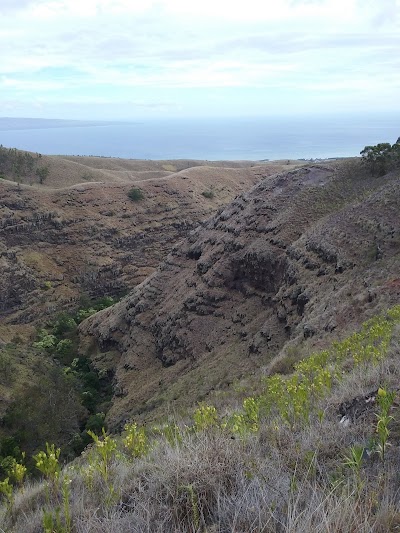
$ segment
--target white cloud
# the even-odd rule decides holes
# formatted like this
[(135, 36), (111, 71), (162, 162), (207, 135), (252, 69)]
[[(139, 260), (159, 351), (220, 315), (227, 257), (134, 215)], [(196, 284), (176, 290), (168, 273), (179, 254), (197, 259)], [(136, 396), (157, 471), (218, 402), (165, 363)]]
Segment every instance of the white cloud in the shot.
[[(359, 85), (363, 93), (369, 95), (371, 104), (378, 99), (378, 92), (389, 78), (394, 89), (386, 89), (387, 105), (398, 105), (395, 93), (399, 78), (398, 51), (400, 47), (399, 0), (284, 0), (279, 2), (268, 0), (203, 0), (197, 3), (184, 0), (50, 0), (2, 0), (2, 31), (0, 35), (0, 90), (3, 100), (13, 101), (15, 90), (22, 98), (67, 101), (70, 93), (84, 101), (90, 91), (109, 102), (116, 98), (126, 99), (133, 90), (149, 107), (163, 101), (162, 91), (172, 89), (255, 88), (265, 88), (266, 94), (270, 88), (281, 88), (283, 94), (302, 97), (294, 91), (319, 90), (324, 93), (348, 92), (349, 102), (354, 96), (354, 87)], [(177, 92), (173, 98), (177, 107), (179, 96)], [(146, 94), (146, 90), (153, 94), (154, 101)]]

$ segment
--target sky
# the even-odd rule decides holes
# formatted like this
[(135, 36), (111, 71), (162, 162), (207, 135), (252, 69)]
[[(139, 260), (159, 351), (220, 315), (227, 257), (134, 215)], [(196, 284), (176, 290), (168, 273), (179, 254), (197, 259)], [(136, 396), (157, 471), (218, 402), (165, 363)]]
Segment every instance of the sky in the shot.
[(131, 120), (148, 118), (193, 117), (269, 116), (361, 112), (400, 111), (400, 0), (197, 0), (0, 0), (0, 116), (104, 120)]

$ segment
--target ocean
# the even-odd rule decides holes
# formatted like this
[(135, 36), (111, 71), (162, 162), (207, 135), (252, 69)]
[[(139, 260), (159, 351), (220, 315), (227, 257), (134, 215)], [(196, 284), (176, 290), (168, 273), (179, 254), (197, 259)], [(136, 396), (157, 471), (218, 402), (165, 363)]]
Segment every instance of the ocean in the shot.
[(87, 155), (139, 159), (258, 160), (295, 159), (312, 159), (357, 156), (364, 146), (381, 142), (394, 143), (400, 135), (400, 113), (394, 114), (312, 117), (271, 118), (211, 119), (182, 119), (144, 120), (135, 122), (61, 127), (18, 129), (0, 129), (0, 145), (44, 154), (71, 155)]

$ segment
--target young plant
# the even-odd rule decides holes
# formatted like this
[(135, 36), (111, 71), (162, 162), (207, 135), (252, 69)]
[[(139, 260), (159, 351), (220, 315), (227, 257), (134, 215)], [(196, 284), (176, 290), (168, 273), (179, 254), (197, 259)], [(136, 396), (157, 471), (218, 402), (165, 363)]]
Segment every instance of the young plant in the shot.
[(58, 506), (55, 511), (55, 517), (52, 512), (44, 510), (43, 513), (43, 521), (42, 519), (44, 533), (67, 533), (63, 526), (61, 519), (60, 509)]
[(155, 429), (155, 431), (163, 436), (169, 444), (169, 445), (173, 447), (178, 446), (182, 443), (183, 438), (181, 430), (177, 424), (168, 423), (163, 426)]
[(11, 484), (9, 483), (9, 479), (8, 477), (1, 481), (0, 484), (0, 493), (4, 496), (7, 501), (7, 508), (11, 510), (13, 506), (14, 500), (13, 488)]
[(32, 456), (36, 464), (36, 468), (40, 471), (49, 482), (55, 485), (57, 484), (59, 479), (61, 468), (59, 462), (60, 448), (55, 449), (55, 445), (53, 443), (51, 446), (46, 442), (46, 451), (41, 451), (36, 455)]
[(104, 428), (102, 430), (102, 438), (96, 435), (93, 431), (89, 430), (87, 432), (93, 439), (95, 445), (88, 457), (89, 465), (86, 475), (90, 487), (93, 487), (93, 474), (97, 471), (103, 479), (107, 492), (105, 499), (106, 506), (109, 507), (118, 499), (118, 493), (110, 480), (109, 472), (112, 459), (115, 457), (116, 453), (117, 443), (111, 436), (107, 434)]
[(72, 522), (70, 508), (70, 498), (71, 494), (70, 487), (71, 479), (65, 476), (63, 479), (61, 491), (62, 493), (63, 506), (65, 523), (64, 533), (71, 533), (72, 529)]
[(92, 431), (90, 430), (86, 431), (92, 438), (95, 444), (94, 451), (94, 455), (89, 456), (89, 461), (97, 470), (101, 475), (106, 484), (108, 483), (109, 475), (109, 468), (111, 461), (114, 456), (117, 445), (116, 441), (112, 437), (106, 433), (105, 429), (103, 427), (102, 432), (103, 440)]
[[(8, 468), (7, 471), (8, 476), (12, 479), (15, 484), (19, 486), (22, 486), (25, 475), (26, 475), (27, 469), (22, 463), (18, 463), (15, 458), (11, 458), (11, 463)], [(24, 458), (25, 454), (23, 452), (22, 457)]]
[(358, 486), (359, 488), (361, 485), (361, 467), (363, 460), (365, 449), (363, 446), (355, 446), (350, 447), (350, 454), (344, 457), (344, 465), (349, 467), (354, 473), (356, 477)]
[(246, 417), (250, 431), (255, 432), (259, 430), (260, 406), (260, 398), (249, 397), (244, 399), (243, 404), (243, 409)]
[(257, 432), (259, 428), (260, 410), (262, 399), (254, 397), (249, 397), (244, 399), (243, 404), (243, 413), (234, 413), (229, 417), (227, 421), (222, 424), (222, 427), (230, 429), (233, 433), (237, 433), (238, 435), (243, 436), (249, 432)]
[(198, 497), (194, 488), (192, 484), (191, 484), (180, 487), (180, 490), (186, 492), (189, 498), (191, 510), (193, 526), (194, 526), (194, 531), (198, 531), (200, 526), (200, 515)]
[(131, 424), (126, 424), (124, 428), (126, 433), (123, 439), (123, 444), (125, 448), (131, 456), (135, 458), (140, 457), (146, 454), (148, 450), (149, 446), (148, 440), (145, 431), (144, 427), (138, 428), (137, 423), (129, 423)]
[(209, 428), (218, 426), (218, 416), (216, 408), (214, 406), (200, 405), (196, 411), (195, 411), (193, 416), (194, 420), (194, 427), (195, 431), (201, 431)]
[(389, 392), (383, 388), (379, 388), (378, 392), (377, 401), (379, 407), (379, 411), (376, 415), (378, 420), (377, 423), (376, 432), (378, 436), (378, 441), (376, 447), (378, 453), (383, 462), (385, 459), (385, 454), (389, 443), (387, 442), (390, 434), (389, 425), (393, 418), (394, 417), (388, 414), (395, 398), (395, 392)]

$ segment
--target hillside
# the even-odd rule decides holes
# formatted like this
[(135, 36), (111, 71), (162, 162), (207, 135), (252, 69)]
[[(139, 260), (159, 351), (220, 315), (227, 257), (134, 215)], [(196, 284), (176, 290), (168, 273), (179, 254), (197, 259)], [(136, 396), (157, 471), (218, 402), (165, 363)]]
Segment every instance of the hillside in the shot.
[[(177, 241), (200, 222), (264, 176), (275, 172), (283, 166), (269, 164), (232, 169), (206, 166), (188, 168), (159, 178), (154, 176), (164, 163), (133, 163), (152, 175), (134, 182), (118, 176), (119, 170), (110, 171), (114, 177), (98, 183), (78, 183), (56, 189), (47, 185), (74, 182), (73, 166), (77, 164), (70, 161), (64, 170), (64, 158), (54, 159), (58, 162), (59, 178), (45, 180), (46, 184), (33, 187), (0, 179), (0, 246), (2, 273), (0, 284), (0, 339), (11, 338), (4, 328), (6, 324), (30, 324), (62, 310), (76, 306), (81, 297), (94, 298), (107, 295), (118, 296), (128, 291), (154, 271), (160, 261)], [(102, 167), (129, 167), (129, 161), (94, 158), (102, 163)], [(127, 196), (132, 187), (141, 189), (144, 199), (134, 202)]]
[(213, 173), (221, 169), (234, 169), (238, 171), (243, 170), (246, 176), (246, 169), (253, 169), (257, 172), (267, 166), (269, 174), (276, 172), (285, 167), (290, 168), (299, 164), (299, 161), (267, 162), (233, 161), (166, 160), (143, 160), (88, 156), (78, 156), (46, 155), (22, 151), (4, 147), (0, 144), (0, 178), (31, 186), (40, 189), (46, 188), (59, 189), (82, 183), (105, 183), (109, 184), (134, 183), (163, 178), (172, 177), (176, 174), (186, 170), (200, 169), (200, 175)]
[(125, 420), (139, 416), (154, 418), (170, 410), (178, 412), (198, 400), (203, 400), (214, 390), (228, 387), (237, 378), (270, 366), (290, 370), (290, 362), (297, 360), (295, 354), (324, 346), (327, 338), (340, 337), (379, 310), (400, 301), (399, 259), (400, 255), (400, 194), (398, 171), (379, 178), (370, 177), (361, 167), (344, 165), (315, 165), (267, 177), (192, 232), (185, 240), (178, 244), (155, 272), (118, 304), (91, 317), (81, 325), (82, 351), (88, 353), (97, 367), (115, 372), (113, 405), (107, 418), (114, 429), (121, 427)]
[[(48, 332), (39, 331), (32, 347), (22, 336), (0, 349), (0, 409), (2, 428), (0, 443), (0, 527), (11, 533), (205, 532), (344, 533), (396, 532), (399, 526), (398, 465), (400, 422), (398, 409), (400, 296), (400, 206), (399, 170), (374, 178), (356, 161), (347, 161), (289, 169), (268, 176), (268, 169), (246, 169), (254, 185), (196, 225), (187, 225), (177, 239), (162, 243), (173, 230), (159, 231), (170, 211), (167, 201), (148, 247), (168, 254), (158, 267), (149, 268), (149, 275), (116, 304), (81, 320), (96, 309), (76, 308), (77, 299), (62, 299), (53, 282), (43, 284), (42, 294), (57, 295), (51, 311), (32, 290), (31, 301), (4, 314), (2, 334), (28, 333), (29, 328), (47, 323)], [(104, 220), (120, 220), (98, 211), (117, 199), (123, 211), (131, 185), (92, 183), (56, 190), (40, 190), (40, 205), (47, 197), (89, 217), (81, 232), (62, 234), (65, 242), (85, 240), (83, 245), (64, 259), (71, 267), (115, 251), (104, 236), (91, 243), (92, 220), (104, 229)], [(223, 194), (214, 181), (199, 181), (203, 168), (195, 168), (165, 179), (146, 180), (142, 200), (131, 201), (136, 213), (131, 219), (151, 226), (156, 219), (160, 188), (176, 200), (173, 221), (177, 222), (183, 197), (182, 181), (190, 185), (195, 214)], [(4, 183), (15, 212), (30, 210), (39, 197), (29, 203), (27, 195), (33, 188)], [(118, 291), (119, 270), (109, 286), (98, 276), (92, 286), (71, 278), (75, 296), (84, 285), (90, 296)], [(48, 249), (58, 233), (46, 225), (36, 250)], [(243, 169), (225, 170), (224, 181), (243, 179)], [(8, 242), (28, 248), (37, 241), (26, 238)], [(83, 455), (64, 467), (62, 462), (83, 450)], [(74, 352), (77, 332), (80, 336), (80, 354)], [(57, 318), (56, 310), (71, 310)], [(146, 245), (139, 252), (148, 259)], [(70, 279), (66, 274), (58, 288)], [(127, 270), (126, 279), (135, 279)]]
[[(55, 164), (43, 184), (30, 185), (5, 179), (0, 180), (0, 263), (2, 270), (0, 281), (0, 413), (0, 463), (2, 439), (12, 438), (27, 452), (32, 453), (43, 441), (50, 440), (63, 447), (63, 454), (79, 453), (87, 439), (86, 426), (98, 412), (106, 412), (109, 407), (112, 371), (102, 372), (94, 368), (86, 357), (79, 359), (79, 367), (72, 367), (77, 354), (76, 324), (83, 318), (119, 298), (153, 273), (175, 244), (201, 222), (265, 176), (285, 167), (279, 164), (242, 164), (234, 168), (200, 165), (190, 162), (174, 162), (173, 173), (171, 163), (121, 160), (102, 158), (82, 158), (87, 169), (96, 164), (116, 178), (98, 182), (74, 183), (73, 169), (77, 164), (64, 158), (51, 157)], [(147, 179), (123, 180), (119, 174), (121, 168), (133, 168), (146, 174)], [(19, 169), (33, 161), (22, 152), (3, 150), (15, 161), (20, 161)], [(72, 446), (71, 438), (83, 432), (83, 440)], [(161, 178), (158, 174), (162, 166), (170, 168)], [(139, 194), (140, 199), (130, 198), (131, 190)], [(46, 155), (36, 159), (46, 164)], [(27, 420), (21, 413), (29, 413)]]

